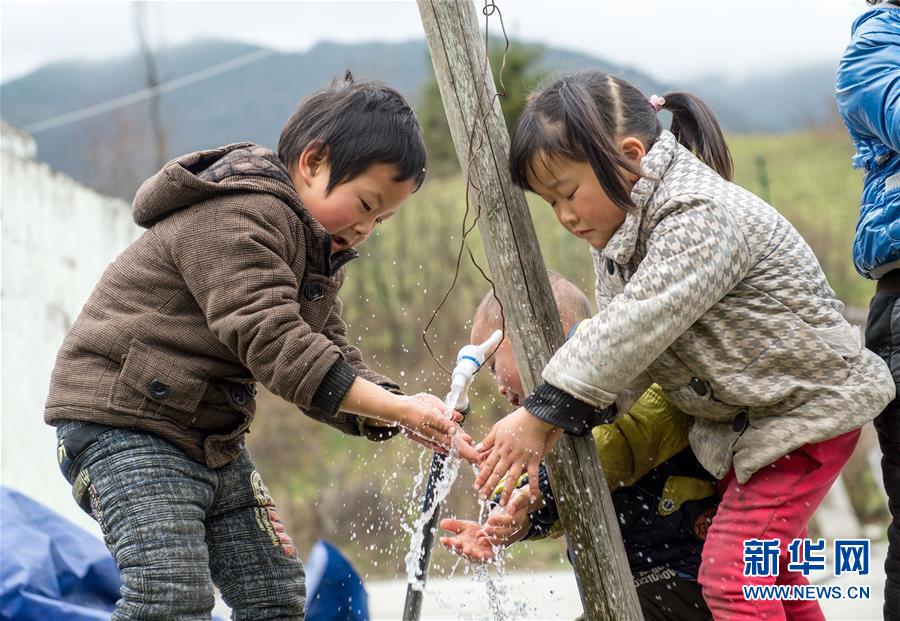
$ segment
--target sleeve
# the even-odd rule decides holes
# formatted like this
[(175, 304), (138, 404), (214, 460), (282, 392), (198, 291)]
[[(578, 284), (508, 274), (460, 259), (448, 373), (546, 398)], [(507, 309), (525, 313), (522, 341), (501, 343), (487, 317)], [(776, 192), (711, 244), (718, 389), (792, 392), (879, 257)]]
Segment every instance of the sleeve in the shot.
[(593, 433), (599, 456), (609, 488), (613, 490), (633, 484), (659, 465), (688, 447), (689, 418), (667, 401), (658, 387), (653, 386), (641, 396), (631, 409), (615, 423), (594, 428)]
[(900, 153), (900, 26), (900, 18), (885, 12), (880, 16), (873, 18), (860, 26), (864, 31), (855, 36), (840, 62), (836, 89), (837, 103), (842, 114), (854, 128), (862, 128), (895, 152)]
[[(347, 334), (347, 326), (342, 316), (343, 304), (339, 297), (327, 320), (322, 333), (341, 350), (344, 360), (351, 365), (359, 376), (395, 394), (400, 395), (404, 394), (396, 382), (374, 371), (364, 363), (360, 349), (350, 344)], [(360, 433), (371, 440), (378, 441), (384, 440), (394, 436), (400, 430), (396, 427), (369, 424), (368, 419), (361, 417), (356, 417)]]
[[(539, 488), (544, 504), (542, 508), (529, 513), (529, 529), (524, 540), (535, 540), (549, 537), (554, 538), (561, 536), (563, 532), (558, 510), (550, 483), (549, 473), (543, 462), (539, 465)], [(490, 511), (498, 506), (505, 484), (505, 476), (495, 488), (488, 502)], [(520, 476), (516, 484), (516, 489), (527, 487), (529, 482), (528, 475), (526, 472)]]
[(523, 540), (535, 540), (547, 538), (557, 538), (564, 534), (558, 509), (552, 489), (550, 485), (549, 473), (542, 462), (539, 471), (539, 487), (544, 503), (544, 507), (536, 511), (529, 513), (529, 529)]
[(612, 298), (607, 306), (591, 319), (586, 326), (556, 352), (541, 375), (546, 383), (582, 402), (595, 407), (606, 407), (615, 402), (619, 392), (634, 383), (650, 364), (695, 322), (744, 278), (750, 267), (750, 251), (738, 223), (727, 210), (708, 197), (699, 195), (676, 198), (660, 209), (663, 216), (649, 234), (645, 256), (621, 294)]
[(283, 207), (263, 204), (242, 197), (229, 200), (211, 201), (181, 213), (180, 229), (168, 244), (174, 263), (204, 315), (210, 330), (262, 384), (274, 393), (304, 409), (315, 408), (329, 415), (336, 415), (340, 403), (356, 376), (356, 369), (343, 359), (341, 350), (326, 335), (312, 331), (301, 315), (297, 297), (299, 283), (288, 262), (299, 253), (305, 257), (305, 247), (290, 248), (288, 240), (294, 240), (288, 223), (279, 219)]
[[(644, 393), (631, 409), (616, 423), (595, 427), (593, 433), (606, 480), (611, 491), (632, 485), (652, 470), (688, 447), (689, 418), (667, 401), (659, 387), (654, 385)], [(559, 536), (563, 533), (558, 511), (546, 468), (542, 462), (540, 469), (539, 487), (544, 500), (544, 508), (529, 514), (530, 527), (525, 539), (530, 540)], [(524, 487), (528, 482), (527, 474), (520, 477), (517, 487)], [(496, 488), (492, 501), (498, 501), (503, 482)]]

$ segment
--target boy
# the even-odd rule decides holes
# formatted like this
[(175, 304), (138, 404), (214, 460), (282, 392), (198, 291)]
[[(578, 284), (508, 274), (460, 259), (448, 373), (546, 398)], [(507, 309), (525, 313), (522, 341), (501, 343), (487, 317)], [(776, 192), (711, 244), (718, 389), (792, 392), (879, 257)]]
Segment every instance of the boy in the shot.
[[(900, 327), (897, 323), (900, 310), (900, 160), (900, 0), (867, 0), (873, 7), (858, 17), (853, 24), (851, 41), (839, 65), (836, 84), (838, 109), (857, 148), (852, 166), (866, 169), (862, 201), (853, 249), (854, 262), (858, 272), (868, 278), (877, 280), (875, 296), (871, 300), (866, 332), (866, 346), (884, 359), (891, 369), (895, 383), (900, 387)], [(885, 566), (886, 575), (884, 619), (900, 620), (900, 399), (894, 399), (874, 421), (883, 455), (882, 466), (885, 489), (888, 496), (892, 522), (888, 529), (889, 546)]]
[[(696, 580), (705, 533), (718, 504), (713, 478), (699, 464), (688, 446), (688, 417), (666, 401), (661, 391), (654, 385), (617, 423), (595, 427), (593, 433), (612, 496), (644, 619), (698, 621), (711, 618)], [(561, 535), (559, 519), (545, 467), (540, 468), (541, 497), (529, 506), (527, 498), (527, 477), (520, 478), (517, 490), (504, 510), (495, 508), (482, 531), (479, 523), (452, 519), (444, 519), (440, 526), (456, 535), (440, 539), (444, 545), (473, 560), (488, 560), (494, 556), (492, 545), (507, 545), (519, 540)], [(573, 283), (550, 271), (550, 281), (565, 332), (570, 333), (592, 313), (587, 298)], [(500, 393), (513, 405), (517, 407), (524, 393), (509, 340), (505, 338), (489, 366)], [(499, 308), (490, 291), (477, 308), (472, 330), (472, 342), (481, 342), (499, 326)], [(502, 481), (495, 494), (495, 501), (505, 485)]]
[[(355, 249), (377, 225), (393, 215), (424, 179), (425, 153), (417, 119), (402, 95), (378, 82), (354, 83), (351, 73), (303, 100), (283, 128), (277, 153), (247, 142), (179, 157), (142, 185), (134, 199), (134, 220), (148, 230), (109, 266), (62, 344), (51, 381), (44, 420), (58, 429), (58, 458), (78, 502), (98, 521), (124, 583), (113, 619), (210, 619), (214, 582), (238, 619), (303, 619), (305, 590), (302, 564), (243, 442), (255, 410), (256, 380), (309, 415), (352, 435), (383, 441), (402, 428), (430, 447), (446, 447), (459, 425), (442, 417), (440, 400), (433, 396), (405, 397), (394, 382), (369, 369), (348, 339), (337, 294), (345, 275), (344, 263), (359, 256)], [(460, 453), (473, 460), (474, 452), (466, 435)]]

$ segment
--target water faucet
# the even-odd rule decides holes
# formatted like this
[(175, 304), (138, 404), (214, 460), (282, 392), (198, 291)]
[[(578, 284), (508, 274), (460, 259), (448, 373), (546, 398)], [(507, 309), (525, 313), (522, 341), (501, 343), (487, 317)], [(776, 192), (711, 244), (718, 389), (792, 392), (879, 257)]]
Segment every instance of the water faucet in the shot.
[(470, 344), (461, 348), (457, 356), (456, 365), (452, 374), (450, 395), (457, 394), (455, 409), (464, 410), (468, 405), (468, 391), (476, 373), (482, 365), (489, 350), (502, 340), (503, 334), (502, 330), (496, 330), (487, 340), (478, 345)]

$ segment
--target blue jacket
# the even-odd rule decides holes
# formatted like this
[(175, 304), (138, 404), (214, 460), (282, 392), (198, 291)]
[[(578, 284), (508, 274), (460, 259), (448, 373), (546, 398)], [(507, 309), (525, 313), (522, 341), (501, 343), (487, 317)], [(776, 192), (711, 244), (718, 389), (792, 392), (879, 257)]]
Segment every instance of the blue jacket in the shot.
[(855, 144), (854, 168), (865, 168), (864, 186), (853, 251), (855, 267), (860, 274), (868, 278), (878, 279), (890, 270), (900, 268), (900, 7), (890, 4), (881, 4), (862, 14), (853, 24), (851, 41), (840, 62), (836, 82), (836, 96), (839, 111)]

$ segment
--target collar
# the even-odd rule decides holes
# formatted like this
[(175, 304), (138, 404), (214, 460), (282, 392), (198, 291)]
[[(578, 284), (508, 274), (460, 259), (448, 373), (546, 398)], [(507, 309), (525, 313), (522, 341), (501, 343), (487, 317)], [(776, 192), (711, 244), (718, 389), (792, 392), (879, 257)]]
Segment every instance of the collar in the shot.
[(291, 182), (290, 186), (293, 209), (300, 219), (303, 225), (307, 250), (306, 255), (313, 258), (313, 266), (318, 272), (331, 277), (348, 262), (359, 257), (359, 253), (354, 247), (331, 254), (332, 235), (307, 211)]
[(601, 252), (603, 256), (621, 265), (629, 262), (634, 252), (642, 219), (647, 206), (662, 180), (663, 175), (671, 164), (678, 150), (679, 144), (672, 133), (664, 129), (649, 151), (641, 160), (642, 177), (635, 183), (631, 193), (632, 206), (627, 209), (625, 220), (610, 239), (606, 246)]
[(326, 247), (324, 261), (324, 274), (331, 277), (342, 267), (347, 263), (359, 257), (359, 252), (354, 248), (350, 248), (331, 254), (330, 248), (331, 246), (331, 236), (329, 235)]

